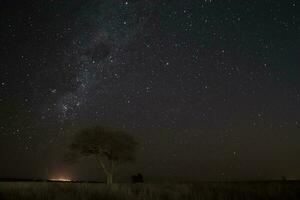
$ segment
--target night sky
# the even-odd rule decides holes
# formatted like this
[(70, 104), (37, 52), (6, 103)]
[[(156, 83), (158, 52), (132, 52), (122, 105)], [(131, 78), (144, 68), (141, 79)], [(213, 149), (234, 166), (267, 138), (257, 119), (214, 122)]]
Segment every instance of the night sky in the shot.
[(300, 2), (296, 0), (149, 0), (13, 0), (0, 0), (0, 178), (43, 178), (62, 177), (85, 180), (103, 180), (103, 174), (91, 159), (74, 165), (66, 164), (63, 158), (66, 147), (78, 130), (95, 125), (123, 128), (134, 135), (141, 143), (136, 163), (124, 165), (118, 176), (125, 181), (132, 173), (141, 172), (147, 180), (223, 180), (278, 179), (282, 176), (292, 179), (300, 179)]

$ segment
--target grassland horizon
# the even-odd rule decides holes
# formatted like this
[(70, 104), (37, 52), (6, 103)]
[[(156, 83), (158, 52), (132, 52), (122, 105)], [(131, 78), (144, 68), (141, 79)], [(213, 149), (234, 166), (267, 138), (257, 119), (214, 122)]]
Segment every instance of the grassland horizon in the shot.
[(242, 199), (246, 200), (255, 199), (261, 200), (265, 199), (267, 200), (272, 199), (277, 200), (282, 199), (295, 200), (300, 199), (300, 181), (257, 181), (235, 182), (208, 182), (186, 183), (139, 183), (135, 184), (131, 183), (116, 183), (109, 187), (105, 183), (86, 182), (40, 181), (29, 182), (31, 181), (18, 181), (2, 182), (0, 184), (0, 200), (15, 200), (19, 199), (32, 200), (45, 200), (56, 199), (63, 200), (67, 199), (76, 200), (82, 200), (103, 199), (108, 200), (112, 199), (133, 200), (156, 200), (165, 199), (208, 200), (212, 199), (217, 200), (222, 199), (235, 200)]

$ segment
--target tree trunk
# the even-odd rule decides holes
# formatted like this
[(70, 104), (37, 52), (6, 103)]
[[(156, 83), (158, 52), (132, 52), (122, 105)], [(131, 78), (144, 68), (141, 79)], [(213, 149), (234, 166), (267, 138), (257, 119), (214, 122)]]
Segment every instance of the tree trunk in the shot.
[(110, 172), (106, 174), (106, 182), (108, 186), (112, 185), (113, 183), (113, 174), (114, 173)]
[(114, 168), (115, 166), (114, 167), (114, 162), (112, 159), (108, 165), (107, 167), (102, 160), (101, 161), (100, 157), (97, 157), (97, 159), (99, 163), (104, 171), (106, 176), (106, 181), (107, 185), (112, 185), (113, 183)]
[(111, 185), (113, 182), (113, 171), (111, 167), (110, 168), (109, 170), (107, 167), (101, 159), (100, 157), (97, 157), (97, 160), (104, 171), (104, 172), (106, 176), (106, 181), (107, 185)]
[(108, 168), (106, 175), (107, 177), (107, 185), (109, 185), (113, 184), (113, 180), (114, 170), (114, 162), (112, 159), (110, 162), (109, 170)]

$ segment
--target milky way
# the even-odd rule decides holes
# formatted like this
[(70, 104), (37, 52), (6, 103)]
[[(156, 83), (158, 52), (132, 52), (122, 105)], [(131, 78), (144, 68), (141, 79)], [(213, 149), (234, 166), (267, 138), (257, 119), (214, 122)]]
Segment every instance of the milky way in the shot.
[[(105, 100), (110, 99), (108, 93), (112, 94), (118, 92), (119, 86), (115, 87), (110, 83), (117, 80), (125, 73), (123, 68), (127, 68), (126, 63), (126, 49), (139, 35), (143, 34), (145, 25), (153, 13), (152, 12), (153, 3), (139, 2), (112, 2), (109, 1), (101, 3), (95, 2), (90, 2), (78, 11), (78, 17), (75, 18), (74, 26), (68, 29), (73, 30), (70, 43), (65, 49), (64, 64), (64, 71), (74, 71), (74, 75), (69, 83), (74, 85), (73, 90), (67, 91), (59, 95), (57, 102), (53, 103), (55, 109), (53, 110), (59, 114), (53, 116), (62, 121), (69, 119), (72, 120), (81, 118), (85, 111), (91, 107), (99, 105), (103, 106)], [(103, 108), (101, 106), (94, 115), (101, 116)], [(58, 89), (54, 89), (50, 91), (55, 94)]]

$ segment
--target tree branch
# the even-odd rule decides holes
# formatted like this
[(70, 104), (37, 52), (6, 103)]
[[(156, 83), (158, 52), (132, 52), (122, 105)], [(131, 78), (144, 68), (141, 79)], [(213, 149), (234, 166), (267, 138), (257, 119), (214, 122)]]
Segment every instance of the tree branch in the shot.
[(106, 175), (110, 173), (109, 172), (106, 167), (104, 163), (100, 158), (100, 156), (96, 156), (96, 159), (100, 165), (103, 169)]

